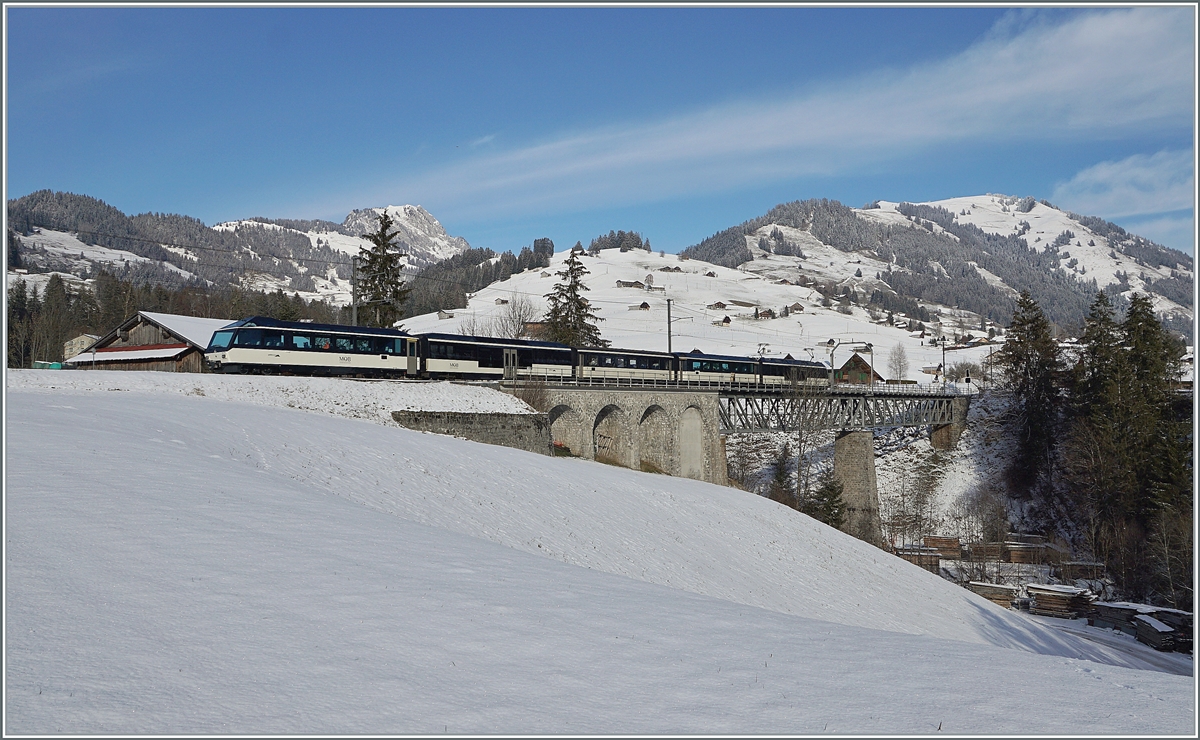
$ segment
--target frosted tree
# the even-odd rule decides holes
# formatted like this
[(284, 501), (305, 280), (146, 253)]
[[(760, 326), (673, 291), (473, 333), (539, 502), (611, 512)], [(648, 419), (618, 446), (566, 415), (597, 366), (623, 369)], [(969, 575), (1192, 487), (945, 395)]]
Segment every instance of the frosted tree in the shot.
[(909, 366), (905, 350), (902, 344), (898, 342), (891, 351), (888, 358), (889, 375), (894, 379), (901, 380), (907, 377)]

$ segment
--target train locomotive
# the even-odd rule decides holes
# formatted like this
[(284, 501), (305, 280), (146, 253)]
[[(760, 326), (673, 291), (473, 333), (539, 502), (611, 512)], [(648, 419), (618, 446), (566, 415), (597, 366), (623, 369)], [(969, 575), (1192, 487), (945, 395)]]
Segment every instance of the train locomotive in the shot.
[(209, 370), (225, 373), (344, 376), (376, 378), (499, 380), (539, 380), (588, 384), (780, 386), (795, 381), (811, 385), (827, 384), (830, 370), (824, 363), (794, 359), (708, 355), (699, 352), (671, 353), (611, 348), (574, 348), (560, 343), (436, 333), (410, 334), (401, 330), (285, 321), (255, 316), (238, 321), (215, 332), (204, 356)]

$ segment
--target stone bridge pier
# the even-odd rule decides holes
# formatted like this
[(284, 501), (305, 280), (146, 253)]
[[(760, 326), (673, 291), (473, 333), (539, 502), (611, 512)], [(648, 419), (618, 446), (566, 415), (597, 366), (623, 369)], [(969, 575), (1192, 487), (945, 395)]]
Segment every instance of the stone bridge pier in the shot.
[(623, 390), (608, 388), (576, 388), (550, 387), (546, 389), (548, 417), (555, 446), (568, 448), (572, 455), (630, 468), (701, 480), (721, 485), (727, 485), (726, 457), (719, 430), (717, 393), (669, 390)]

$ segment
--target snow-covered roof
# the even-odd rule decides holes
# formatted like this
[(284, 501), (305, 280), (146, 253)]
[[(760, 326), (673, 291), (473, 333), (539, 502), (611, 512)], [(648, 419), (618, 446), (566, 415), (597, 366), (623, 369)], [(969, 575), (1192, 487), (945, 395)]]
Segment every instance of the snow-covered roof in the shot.
[(66, 360), (62, 364), (87, 364), (105, 362), (158, 359), (168, 359), (176, 357), (189, 349), (189, 345), (183, 344), (175, 345), (160, 345), (150, 349), (132, 349), (100, 350), (94, 353), (90, 352), (85, 352)]
[(194, 345), (202, 349), (207, 348), (213, 334), (217, 330), (231, 324), (234, 320), (201, 318), (170, 314), (139, 311), (140, 315), (164, 327)]

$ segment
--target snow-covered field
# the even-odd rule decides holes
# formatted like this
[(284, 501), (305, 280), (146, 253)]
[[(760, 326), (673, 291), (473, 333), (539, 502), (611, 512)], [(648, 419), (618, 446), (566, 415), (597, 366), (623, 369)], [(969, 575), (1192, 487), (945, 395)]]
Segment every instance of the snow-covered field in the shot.
[[(581, 460), (545, 457), (390, 426), (373, 411), (358, 419), (335, 418), (321, 399), (353, 399), (334, 387), (307, 386), (304, 402), (324, 415), (297, 410), (271, 377), (250, 379), (143, 373), (8, 371), (6, 413), (6, 733), (77, 733), (815, 733), (1187, 734), (1195, 731), (1193, 679), (1150, 670), (1138, 652), (1081, 639), (1000, 608), (930, 574), (759, 496), (694, 481), (644, 474)], [(462, 386), (423, 383), (429, 405), (453, 406)]]

